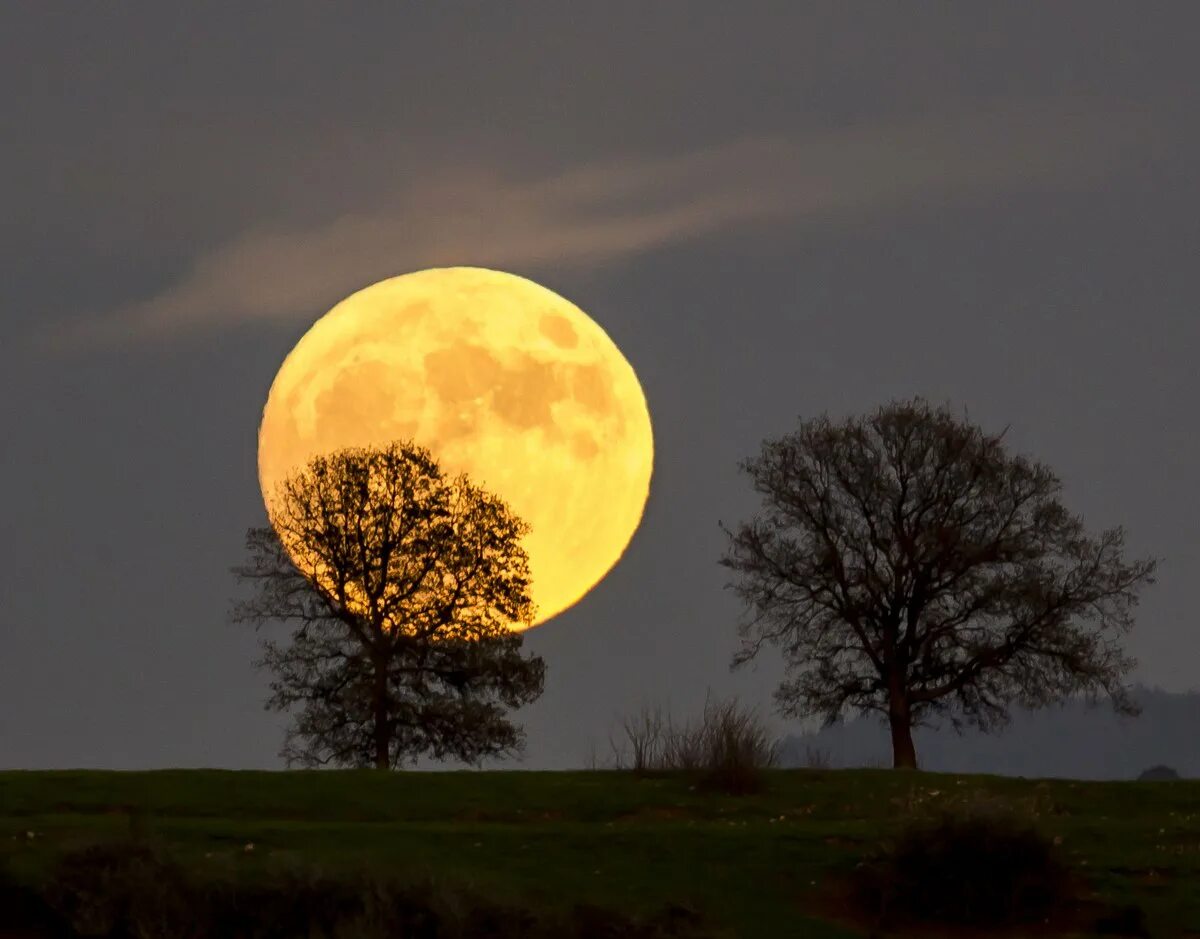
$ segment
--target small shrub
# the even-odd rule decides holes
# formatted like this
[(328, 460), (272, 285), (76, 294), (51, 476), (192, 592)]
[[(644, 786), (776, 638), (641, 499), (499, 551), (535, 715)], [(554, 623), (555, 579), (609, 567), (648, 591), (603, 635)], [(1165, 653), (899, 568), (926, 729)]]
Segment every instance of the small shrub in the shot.
[(1138, 781), (1167, 781), (1180, 779), (1178, 772), (1169, 766), (1163, 765), (1157, 765), (1143, 771), (1138, 777)]
[(1041, 918), (1069, 897), (1068, 871), (1054, 854), (1052, 843), (1022, 818), (1010, 812), (977, 810), (957, 813), (943, 812), (934, 820), (924, 819), (909, 824), (895, 841), (856, 870), (855, 885), (858, 902), (884, 925), (892, 919), (977, 926), (1010, 925)]
[(665, 738), (662, 763), (664, 768), (676, 771), (695, 772), (703, 770), (709, 757), (708, 744), (710, 732), (707, 721), (703, 719), (697, 722), (671, 728)]
[(703, 747), (704, 755), (701, 773), (701, 782), (706, 788), (715, 789), (734, 795), (750, 794), (761, 790), (765, 782), (765, 770), (775, 765), (778, 759), (778, 747), (756, 711), (741, 709), (736, 700), (706, 705), (703, 717)]
[(670, 716), (659, 707), (644, 706), (636, 715), (624, 717), (619, 728), (625, 743), (619, 744), (610, 738), (614, 756), (614, 764), (617, 769), (628, 769), (639, 774), (668, 768), (668, 740), (674, 733)]
[(761, 790), (765, 779), (764, 770), (777, 764), (779, 752), (778, 744), (756, 710), (743, 708), (735, 698), (722, 701), (707, 701), (698, 721), (676, 725), (668, 713), (659, 708), (644, 707), (635, 717), (623, 719), (620, 726), (623, 743), (610, 738), (616, 768), (641, 773), (667, 771), (697, 772), (702, 787), (732, 794), (746, 794)]

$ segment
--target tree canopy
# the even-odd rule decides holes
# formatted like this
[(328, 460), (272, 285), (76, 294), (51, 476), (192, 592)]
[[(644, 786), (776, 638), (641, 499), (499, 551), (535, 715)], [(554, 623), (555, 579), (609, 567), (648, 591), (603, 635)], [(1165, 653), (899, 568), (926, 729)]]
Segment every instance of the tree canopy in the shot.
[(511, 627), (533, 621), (528, 559), (519, 542), (528, 529), (499, 498), (472, 484), (465, 476), (447, 479), (428, 450), (405, 441), (380, 449), (350, 449), (319, 457), (280, 486), (269, 502), (270, 528), (251, 529), (247, 536), (248, 562), (233, 571), (253, 588), (252, 596), (234, 605), (234, 620), (259, 625), (274, 621), (293, 626), (289, 643), (265, 639), (259, 665), (274, 672), (268, 708), (298, 710), (282, 754), (290, 764), (394, 767), (421, 754), (472, 761), (519, 750), (524, 737), (505, 712), (537, 698), (544, 685), (544, 662), (521, 654), (523, 636)]
[(940, 713), (958, 729), (968, 722), (986, 730), (1006, 723), (1008, 706), (1041, 707), (1083, 690), (1093, 699), (1103, 691), (1124, 714), (1137, 711), (1121, 680), (1136, 663), (1124, 655), (1118, 638), (1131, 629), (1138, 591), (1153, 580), (1156, 560), (1124, 560), (1124, 531), (1117, 526), (1094, 535), (1060, 502), (1061, 482), (1048, 467), (1006, 450), (1003, 439), (919, 398), (883, 406), (873, 414), (836, 423), (824, 416), (801, 422), (796, 432), (765, 441), (760, 454), (741, 463), (763, 501), (759, 515), (729, 531), (723, 565), (735, 572), (731, 585), (747, 606), (735, 666), (752, 659), (766, 642), (782, 648), (789, 674), (776, 694), (783, 711), (792, 716), (822, 715), (828, 726), (849, 710), (881, 712), (891, 725), (895, 766), (916, 767), (911, 728)]

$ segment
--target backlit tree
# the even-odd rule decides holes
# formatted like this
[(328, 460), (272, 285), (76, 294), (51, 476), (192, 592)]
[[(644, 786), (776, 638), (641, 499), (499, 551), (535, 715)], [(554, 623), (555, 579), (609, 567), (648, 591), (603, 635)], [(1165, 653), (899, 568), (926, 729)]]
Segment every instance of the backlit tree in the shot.
[(500, 499), (475, 486), (465, 477), (447, 478), (428, 451), (407, 442), (381, 449), (351, 449), (318, 458), (280, 486), (269, 502), (271, 527), (248, 531), (249, 562), (233, 570), (254, 592), (234, 608), (234, 620), (262, 625), (274, 621), (293, 626), (289, 642), (264, 641), (260, 665), (274, 672), (268, 708), (296, 712), (282, 754), (289, 764), (394, 767), (421, 754), (472, 761), (519, 750), (524, 735), (505, 713), (538, 697), (544, 685), (544, 662), (522, 654), (522, 635), (509, 626), (533, 621), (528, 559), (519, 542), (528, 529)]

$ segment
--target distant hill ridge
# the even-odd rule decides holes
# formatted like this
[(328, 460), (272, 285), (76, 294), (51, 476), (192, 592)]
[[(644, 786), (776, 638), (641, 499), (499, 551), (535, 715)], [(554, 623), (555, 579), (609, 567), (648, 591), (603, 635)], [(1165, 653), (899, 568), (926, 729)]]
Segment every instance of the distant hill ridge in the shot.
[[(1132, 695), (1142, 708), (1140, 717), (1116, 716), (1106, 698), (1091, 707), (1080, 697), (1060, 706), (1033, 711), (1014, 707), (1009, 726), (992, 735), (965, 729), (960, 737), (948, 723), (913, 731), (920, 768), (930, 771), (997, 774), (1010, 776), (1074, 778), (1084, 780), (1135, 780), (1144, 770), (1161, 764), (1176, 770), (1181, 778), (1200, 778), (1200, 691), (1174, 692), (1135, 684)], [(808, 762), (806, 747), (826, 754), (832, 768), (891, 764), (890, 735), (876, 714), (843, 722), (814, 733), (787, 736), (782, 743), (782, 766), (804, 766)]]

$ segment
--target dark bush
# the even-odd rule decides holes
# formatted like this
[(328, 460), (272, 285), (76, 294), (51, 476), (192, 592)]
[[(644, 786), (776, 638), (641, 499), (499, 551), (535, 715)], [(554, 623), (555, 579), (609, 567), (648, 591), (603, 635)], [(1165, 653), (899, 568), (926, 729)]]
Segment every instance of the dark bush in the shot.
[(61, 935), (64, 931), (61, 920), (48, 906), (37, 890), (15, 879), (6, 868), (0, 867), (0, 935), (6, 935), (5, 930), (12, 930), (20, 934), (54, 937)]
[(1139, 781), (1163, 781), (1176, 780), (1180, 779), (1178, 772), (1169, 766), (1161, 765), (1157, 765), (1143, 771), (1138, 778)]
[(97, 937), (118, 936), (136, 939), (199, 939), (206, 934), (193, 913), (197, 897), (180, 867), (150, 844), (131, 841), (93, 845), (67, 854), (60, 858), (44, 889), (45, 902), (78, 936)]
[(591, 905), (582, 904), (575, 907), (571, 921), (571, 929), (562, 933), (551, 931), (545, 932), (546, 939), (563, 935), (571, 936), (577, 939), (700, 939), (711, 934), (703, 930), (700, 916), (688, 907), (671, 905), (657, 915), (638, 920), (612, 910)]
[(703, 719), (704, 737), (704, 759), (700, 778), (703, 787), (735, 795), (752, 794), (765, 788), (766, 770), (778, 762), (778, 747), (756, 710), (743, 710), (734, 699), (705, 707)]
[(757, 710), (743, 708), (735, 698), (723, 701), (707, 700), (698, 720), (678, 725), (660, 708), (645, 707), (634, 717), (624, 719), (621, 724), (622, 742), (612, 741), (615, 769), (630, 769), (636, 773), (676, 771), (697, 773), (701, 787), (736, 795), (758, 792), (765, 786), (766, 770), (778, 763), (779, 747)]
[(362, 914), (364, 907), (364, 884), (330, 877), (314, 871), (285, 869), (259, 876), (253, 881), (211, 879), (202, 885), (195, 913), (202, 913), (211, 935), (260, 939), (289, 939), (302, 936), (332, 936), (340, 923)]
[[(32, 890), (18, 898), (18, 888), (0, 879), (0, 930), (38, 925), (39, 934), (124, 939), (403, 939), (652, 939), (704, 937), (699, 917), (684, 907), (671, 907), (656, 917), (639, 917), (595, 907), (578, 907), (570, 916), (502, 903), (426, 881), (403, 880), (367, 869), (329, 874), (304, 865), (193, 876), (161, 849), (141, 841), (96, 844), (64, 855), (53, 870), (41, 898)], [(49, 932), (50, 920), (15, 920), (10, 900), (28, 901), (62, 928)]]
[(1110, 935), (1144, 937), (1149, 937), (1150, 933), (1147, 927), (1144, 910), (1138, 905), (1132, 904), (1117, 909), (1099, 918), (1095, 923), (1094, 930), (1098, 935)]
[(905, 920), (978, 926), (1009, 925), (1041, 918), (1071, 896), (1067, 869), (1054, 854), (1052, 843), (1028, 823), (1011, 812), (942, 813), (935, 819), (911, 823), (896, 840), (856, 869), (854, 883), (858, 902), (883, 924)]

